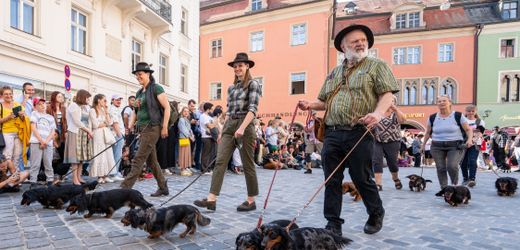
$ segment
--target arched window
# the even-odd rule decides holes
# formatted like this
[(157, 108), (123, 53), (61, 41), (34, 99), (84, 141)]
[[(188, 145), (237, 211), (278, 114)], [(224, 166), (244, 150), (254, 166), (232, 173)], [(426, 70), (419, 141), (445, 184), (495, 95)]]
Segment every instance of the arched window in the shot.
[(513, 99), (514, 101), (519, 102), (520, 100), (520, 77), (519, 75), (515, 75), (516, 82), (517, 83), (513, 85), (513, 91), (512, 89)]
[(429, 87), (428, 97), (428, 101), (427, 104), (435, 104), (436, 100), (436, 91), (433, 80), (431, 84)]
[(409, 105), (416, 105), (417, 88), (416, 86), (412, 86), (410, 92), (410, 96)]
[(422, 89), (422, 93), (421, 104), (428, 104), (429, 89), (428, 86), (427, 81), (424, 81), (424, 83)]
[(456, 103), (457, 102), (456, 83), (452, 78), (448, 78), (443, 81), (441, 86), (440, 89), (440, 95), (445, 95), (449, 96), (452, 101), (452, 102)]

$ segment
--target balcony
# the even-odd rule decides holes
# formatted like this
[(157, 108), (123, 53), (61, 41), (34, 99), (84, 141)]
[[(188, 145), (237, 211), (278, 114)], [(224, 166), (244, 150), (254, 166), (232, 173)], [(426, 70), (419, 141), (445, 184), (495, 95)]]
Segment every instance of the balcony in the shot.
[(151, 9), (158, 15), (166, 20), (170, 23), (172, 23), (171, 9), (171, 4), (163, 0), (139, 0), (146, 6)]

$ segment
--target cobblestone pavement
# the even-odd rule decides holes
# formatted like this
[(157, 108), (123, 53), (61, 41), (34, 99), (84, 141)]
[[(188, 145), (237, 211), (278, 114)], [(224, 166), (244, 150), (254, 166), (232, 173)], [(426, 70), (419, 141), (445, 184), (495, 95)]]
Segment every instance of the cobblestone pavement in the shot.
[[(343, 227), (343, 235), (354, 240), (348, 249), (518, 249), (520, 244), (520, 225), (517, 211), (520, 206), (520, 197), (498, 197), (494, 188), (496, 177), (493, 173), (477, 173), (477, 186), (471, 190), (473, 198), (467, 206), (451, 207), (440, 198), (433, 196), (439, 189), (435, 168), (424, 168), (424, 176), (434, 182), (428, 186), (425, 192), (415, 193), (406, 189), (408, 180), (403, 177), (413, 173), (420, 174), (420, 168), (401, 168), (401, 178), (405, 187), (401, 190), (395, 190), (389, 174), (384, 173), (384, 190), (381, 194), (386, 211), (383, 230), (375, 235), (367, 235), (361, 232), (367, 217), (363, 204), (345, 196), (342, 216), (347, 220)], [(21, 194), (0, 194), (0, 249), (50, 249), (61, 248), (90, 249), (233, 249), (235, 238), (238, 233), (254, 229), (274, 171), (257, 169), (261, 194), (258, 198), (256, 212), (238, 213), (235, 207), (244, 201), (246, 194), (244, 176), (227, 174), (216, 212), (203, 211), (212, 221), (209, 226), (199, 227), (195, 235), (180, 239), (178, 235), (184, 230), (184, 225), (180, 225), (172, 232), (158, 239), (149, 240), (145, 231), (123, 227), (120, 220), (128, 207), (118, 210), (112, 219), (105, 219), (99, 214), (88, 220), (77, 214), (70, 215), (63, 210), (44, 209), (38, 203), (27, 207), (20, 206)], [(313, 175), (304, 175), (303, 171), (282, 170), (278, 174), (263, 221), (293, 218), (308, 200), (323, 180), (322, 169), (314, 169)], [(326, 222), (322, 215), (323, 190), (297, 221), (300, 226), (323, 227)], [(192, 204), (193, 200), (205, 197), (209, 188), (211, 176), (202, 176), (192, 187), (167, 205), (182, 204)], [(142, 192), (149, 201), (157, 206), (168, 198), (152, 198), (148, 196), (156, 189), (156, 182), (152, 179), (139, 182), (134, 187)], [(175, 194), (194, 177), (168, 176), (171, 195)], [(102, 184), (99, 191), (118, 187), (118, 184)], [(518, 177), (518, 173), (502, 175)]]

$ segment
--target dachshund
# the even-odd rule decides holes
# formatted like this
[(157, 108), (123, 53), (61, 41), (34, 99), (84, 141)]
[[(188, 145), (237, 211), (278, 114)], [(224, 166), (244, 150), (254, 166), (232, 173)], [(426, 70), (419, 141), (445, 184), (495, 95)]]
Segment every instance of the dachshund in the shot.
[[(260, 229), (256, 228), (249, 232), (240, 233), (237, 237), (235, 242), (237, 250), (258, 250), (263, 249), (262, 245), (262, 234)], [(292, 222), (288, 220), (275, 220), (267, 224), (275, 224), (285, 228)], [(293, 223), (289, 229), (289, 230), (293, 230), (299, 228), (297, 224)]]
[(409, 187), (411, 191), (414, 191), (419, 192), (424, 191), (426, 187), (426, 183), (428, 182), (432, 183), (432, 181), (431, 180), (427, 180), (420, 176), (415, 174), (412, 174), (405, 177), (411, 180), (409, 182)]
[(471, 198), (471, 194), (469, 189), (465, 186), (446, 186), (437, 194), (439, 194), (444, 196), (444, 200), (449, 204), (453, 206), (457, 206), (460, 204), (468, 204), (468, 203)]
[(22, 196), (21, 205), (28, 206), (33, 202), (38, 201), (45, 208), (53, 207), (57, 209), (62, 209), (63, 205), (71, 199), (77, 195), (83, 194), (89, 190), (94, 190), (99, 182), (94, 181), (81, 185), (49, 185), (45, 187), (38, 188), (25, 191)]
[(362, 200), (362, 198), (353, 182), (344, 182), (342, 185), (342, 190), (343, 194), (349, 193), (351, 197), (355, 197), (354, 198), (353, 200), (357, 202), (358, 201)]
[(512, 196), (515, 194), (518, 184), (518, 182), (516, 178), (508, 177), (501, 177), (496, 180), (495, 185), (495, 186), (497, 190), (497, 194), (500, 196)]
[(267, 250), (276, 250), (289, 249), (293, 250), (308, 249), (317, 249), (330, 250), (343, 249), (343, 247), (348, 245), (352, 240), (338, 235), (328, 229), (307, 227), (295, 229), (288, 232), (281, 226), (274, 224), (266, 224), (261, 227), (262, 235), (263, 235), (262, 246)]

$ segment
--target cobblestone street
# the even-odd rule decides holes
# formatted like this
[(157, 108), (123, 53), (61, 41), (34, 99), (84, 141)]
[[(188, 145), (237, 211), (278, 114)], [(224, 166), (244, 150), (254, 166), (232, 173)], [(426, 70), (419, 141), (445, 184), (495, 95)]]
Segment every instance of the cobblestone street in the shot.
[[(420, 168), (401, 168), (401, 179), (405, 187), (401, 190), (395, 190), (389, 174), (384, 174), (384, 190), (381, 194), (386, 211), (383, 230), (375, 235), (365, 235), (362, 230), (367, 217), (363, 204), (353, 202), (351, 196), (345, 196), (342, 215), (346, 222), (343, 226), (343, 235), (354, 240), (348, 249), (518, 249), (520, 226), (516, 210), (520, 207), (520, 199), (517, 195), (513, 197), (498, 197), (494, 188), (496, 177), (493, 173), (477, 173), (477, 186), (472, 189), (472, 199), (468, 205), (451, 207), (440, 198), (434, 196), (439, 188), (434, 168), (424, 168), (424, 176), (434, 182), (428, 186), (425, 192), (415, 193), (407, 189), (408, 181), (404, 176), (414, 173), (420, 174)], [(0, 194), (0, 249), (53, 249), (57, 248), (94, 249), (114, 249), (118, 247), (124, 249), (232, 249), (238, 233), (253, 229), (257, 221), (273, 171), (258, 169), (261, 194), (258, 198), (256, 212), (242, 213), (236, 212), (236, 206), (243, 202), (246, 194), (244, 176), (227, 174), (216, 212), (201, 211), (213, 221), (206, 227), (198, 227), (197, 234), (181, 240), (178, 235), (186, 228), (180, 224), (174, 231), (159, 239), (149, 240), (145, 231), (124, 227), (120, 221), (127, 207), (118, 210), (111, 220), (97, 214), (88, 220), (77, 214), (71, 216), (63, 210), (44, 209), (37, 203), (25, 208), (19, 205), (22, 192), (14, 194)], [(271, 196), (264, 220), (292, 219), (308, 200), (324, 178), (321, 169), (314, 169), (313, 175), (304, 175), (303, 171), (285, 170), (279, 172)], [(323, 227), (326, 222), (322, 215), (323, 191), (296, 222), (301, 226)], [(193, 200), (206, 196), (211, 176), (202, 176), (192, 187), (166, 205), (183, 204), (192, 204)], [(170, 197), (154, 198), (148, 197), (156, 188), (155, 180), (151, 179), (136, 183), (135, 187), (143, 193), (146, 199), (157, 206)], [(195, 177), (181, 177), (176, 175), (168, 177), (171, 195), (176, 193)], [(96, 191), (116, 188), (118, 184), (102, 184)], [(517, 173), (502, 175), (518, 177)], [(27, 189), (29, 185), (24, 185), (23, 190)]]

